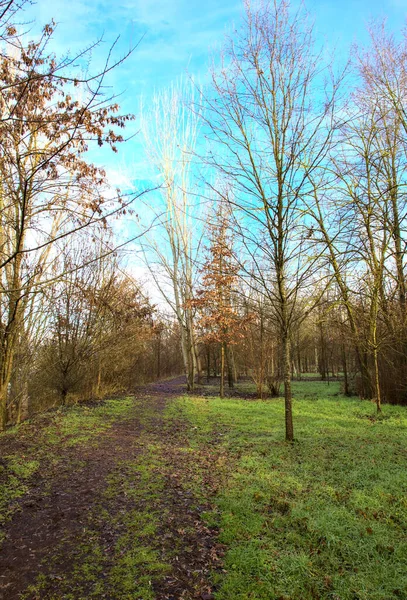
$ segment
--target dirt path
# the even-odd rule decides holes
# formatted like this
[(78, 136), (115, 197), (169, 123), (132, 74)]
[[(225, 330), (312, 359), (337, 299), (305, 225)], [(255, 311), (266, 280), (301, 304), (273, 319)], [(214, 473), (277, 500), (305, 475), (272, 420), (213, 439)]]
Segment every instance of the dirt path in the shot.
[[(130, 414), (114, 422), (110, 428), (80, 446), (59, 448), (58, 464), (50, 463), (47, 473), (42, 469), (32, 480), (29, 491), (20, 501), (18, 510), (6, 527), (6, 535), (0, 550), (0, 599), (83, 600), (90, 598), (157, 600), (195, 599), (210, 600), (214, 594), (209, 572), (221, 568), (222, 547), (216, 542), (217, 530), (206, 526), (201, 514), (211, 509), (211, 498), (216, 491), (215, 469), (211, 468), (217, 460), (216, 448), (207, 453), (190, 449), (185, 433), (189, 425), (178, 418), (166, 418), (163, 411), (184, 386), (180, 378), (171, 381), (152, 385), (137, 392)], [(26, 444), (21, 450), (29, 454), (30, 449)]]

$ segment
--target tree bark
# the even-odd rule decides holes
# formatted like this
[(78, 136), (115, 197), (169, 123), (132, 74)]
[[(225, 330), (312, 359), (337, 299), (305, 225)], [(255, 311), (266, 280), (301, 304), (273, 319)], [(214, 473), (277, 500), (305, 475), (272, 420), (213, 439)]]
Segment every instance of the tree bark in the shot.
[(1, 385), (0, 390), (0, 431), (4, 431), (6, 427), (8, 418), (7, 411), (7, 389), (8, 388), (3, 385)]
[(233, 362), (233, 358), (231, 350), (231, 348), (227, 345), (226, 344), (225, 353), (227, 367), (228, 379), (228, 385), (229, 389), (233, 389), (234, 387), (234, 383)]
[(220, 383), (220, 397), (223, 398), (224, 396), (224, 381), (225, 361), (225, 343), (221, 343), (221, 362)]
[(346, 396), (350, 396), (349, 389), (348, 372), (347, 368), (347, 364), (345, 346), (343, 342), (341, 348), (342, 350), (342, 361), (344, 376), (344, 393)]
[(292, 413), (292, 401), (291, 378), (291, 355), (290, 340), (288, 332), (284, 330), (283, 335), (283, 357), (284, 379), (285, 412), (286, 441), (293, 442), (294, 440), (293, 418)]

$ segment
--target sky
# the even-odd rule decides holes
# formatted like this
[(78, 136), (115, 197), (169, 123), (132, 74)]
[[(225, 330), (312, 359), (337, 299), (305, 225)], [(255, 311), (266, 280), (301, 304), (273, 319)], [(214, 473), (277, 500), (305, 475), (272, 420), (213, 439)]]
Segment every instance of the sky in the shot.
[[(210, 56), (215, 56), (226, 34), (231, 34), (238, 25), (242, 14), (243, 0), (115, 0), (38, 0), (25, 13), (33, 35), (46, 23), (53, 19), (58, 23), (52, 48), (58, 56), (64, 56), (69, 49), (73, 55), (101, 37), (104, 41), (93, 52), (92, 69), (100, 68), (112, 43), (119, 36), (115, 57), (125, 54), (131, 46), (138, 45), (128, 59), (110, 74), (108, 82), (118, 99), (123, 112), (139, 113), (141, 98), (146, 105), (153, 93), (161, 90), (180, 77), (193, 76), (195, 80), (204, 84), (208, 77)], [(387, 19), (390, 30), (400, 32), (407, 20), (407, 0), (310, 0), (305, 4), (314, 19), (317, 40), (338, 59), (346, 60), (352, 43), (367, 44), (366, 25), (373, 19)], [(145, 166), (140, 137), (136, 135), (132, 140), (119, 146), (119, 153), (115, 155), (105, 149), (92, 154), (93, 161), (106, 168), (112, 184), (123, 189), (143, 181)], [(131, 225), (122, 224), (121, 236), (132, 235)], [(128, 133), (136, 133), (139, 125), (135, 120)], [(295, 4), (300, 0), (291, 0)]]
[[(27, 20), (32, 20), (31, 28), (33, 32), (53, 18), (58, 25), (54, 40), (54, 49), (58, 55), (64, 55), (69, 48), (73, 54), (102, 36), (104, 41), (94, 52), (92, 58), (94, 69), (101, 65), (111, 44), (119, 35), (116, 57), (126, 52), (130, 46), (139, 44), (132, 55), (109, 76), (109, 83), (119, 98), (123, 112), (139, 113), (140, 97), (146, 102), (154, 91), (158, 91), (186, 73), (203, 83), (207, 80), (210, 56), (215, 55), (225, 35), (238, 25), (242, 12), (243, 0), (115, 0), (38, 0), (27, 11)], [(390, 28), (399, 32), (407, 18), (407, 0), (310, 0), (305, 4), (315, 20), (317, 38), (329, 51), (335, 49), (335, 56), (345, 58), (352, 43), (357, 40), (362, 43), (367, 41), (366, 26), (370, 19), (387, 18)], [(122, 147), (118, 157), (109, 156), (102, 153), (102, 160), (108, 161), (112, 170), (121, 171), (128, 168), (126, 161), (137, 162), (139, 151), (134, 141), (126, 150)], [(135, 122), (133, 131), (138, 130)]]
[[(109, 45), (120, 35), (119, 47), (124, 52), (139, 41), (138, 49), (114, 75), (114, 84), (119, 92), (123, 92), (122, 105), (134, 109), (134, 101), (141, 94), (148, 95), (155, 89), (161, 88), (187, 71), (197, 77), (205, 78), (208, 68), (208, 57), (221, 43), (225, 33), (231, 32), (238, 23), (242, 10), (242, 0), (116, 0), (38, 0), (28, 11), (28, 15), (39, 24), (46, 23), (52, 18), (59, 24), (55, 37), (57, 51), (64, 53), (69, 48), (74, 52), (103, 35), (105, 42), (96, 52), (95, 60), (102, 59)], [(317, 34), (327, 46), (336, 47), (338, 52), (346, 52), (354, 39), (366, 40), (365, 27), (370, 18), (388, 18), (389, 24), (393, 29), (400, 29), (407, 17), (407, 0), (310, 0), (305, 3), (315, 20)]]

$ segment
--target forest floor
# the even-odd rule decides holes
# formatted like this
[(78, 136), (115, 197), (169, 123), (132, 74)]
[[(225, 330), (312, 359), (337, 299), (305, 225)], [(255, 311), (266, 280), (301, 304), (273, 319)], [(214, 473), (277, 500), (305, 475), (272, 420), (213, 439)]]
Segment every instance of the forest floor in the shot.
[(407, 600), (407, 408), (387, 406), (378, 418), (371, 403), (341, 396), (339, 382), (303, 381), (294, 384), (295, 444), (284, 443), (284, 407), (282, 399), (256, 400), (252, 384), (244, 382), (224, 400), (217, 398), (215, 380), (199, 389), (195, 395), (186, 395), (182, 378), (140, 388), (133, 396), (46, 412), (0, 436), (0, 600), (86, 600), (90, 598), (116, 600), (376, 600)]

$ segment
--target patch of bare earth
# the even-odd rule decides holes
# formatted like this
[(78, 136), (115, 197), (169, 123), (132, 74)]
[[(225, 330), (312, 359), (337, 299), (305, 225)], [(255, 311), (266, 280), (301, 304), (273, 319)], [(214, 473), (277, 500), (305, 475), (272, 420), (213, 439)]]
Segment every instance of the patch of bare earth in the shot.
[[(205, 452), (188, 452), (187, 424), (182, 421), (168, 421), (163, 416), (163, 410), (171, 399), (183, 391), (182, 379), (153, 385), (138, 391), (136, 397), (145, 401), (135, 404), (134, 414), (113, 424), (111, 428), (93, 438), (90, 443), (72, 448), (59, 447), (58, 463), (47, 471), (42, 470), (32, 478), (29, 491), (19, 502), (18, 510), (6, 526), (5, 538), (0, 549), (0, 600), (16, 600), (22, 595), (29, 600), (67, 597), (82, 600), (92, 595), (92, 589), (82, 582), (81, 592), (75, 592), (75, 584), (69, 589), (69, 581), (74, 582), (78, 556), (78, 544), (91, 530), (104, 554), (104, 566), (112, 566), (114, 545), (126, 526), (124, 517), (137, 501), (118, 491), (106, 506), (105, 494), (110, 474), (118, 471), (122, 463), (136, 459), (144, 452), (143, 438), (145, 434), (162, 449), (157, 459), (164, 486), (156, 498), (143, 500), (143, 489), (139, 490), (137, 502), (153, 503), (152, 509), (163, 516), (159, 531), (149, 542), (169, 568), (165, 575), (153, 580), (153, 589), (157, 600), (199, 599), (210, 600), (213, 596), (211, 572), (221, 569), (223, 548), (217, 541), (217, 530), (205, 525), (202, 513), (212, 508), (212, 499), (216, 491), (216, 463), (219, 457), (215, 449)], [(100, 597), (115, 600), (128, 597), (115, 594), (104, 582), (109, 573), (102, 572), (99, 579)], [(27, 592), (28, 588), (37, 582), (40, 574), (46, 582), (39, 592)], [(104, 506), (112, 517), (107, 524), (98, 513)], [(154, 411), (154, 418), (143, 418), (143, 405)], [(30, 451), (29, 444), (25, 441), (21, 448), (27, 455)], [(200, 490), (190, 485), (191, 481), (199, 481)]]

